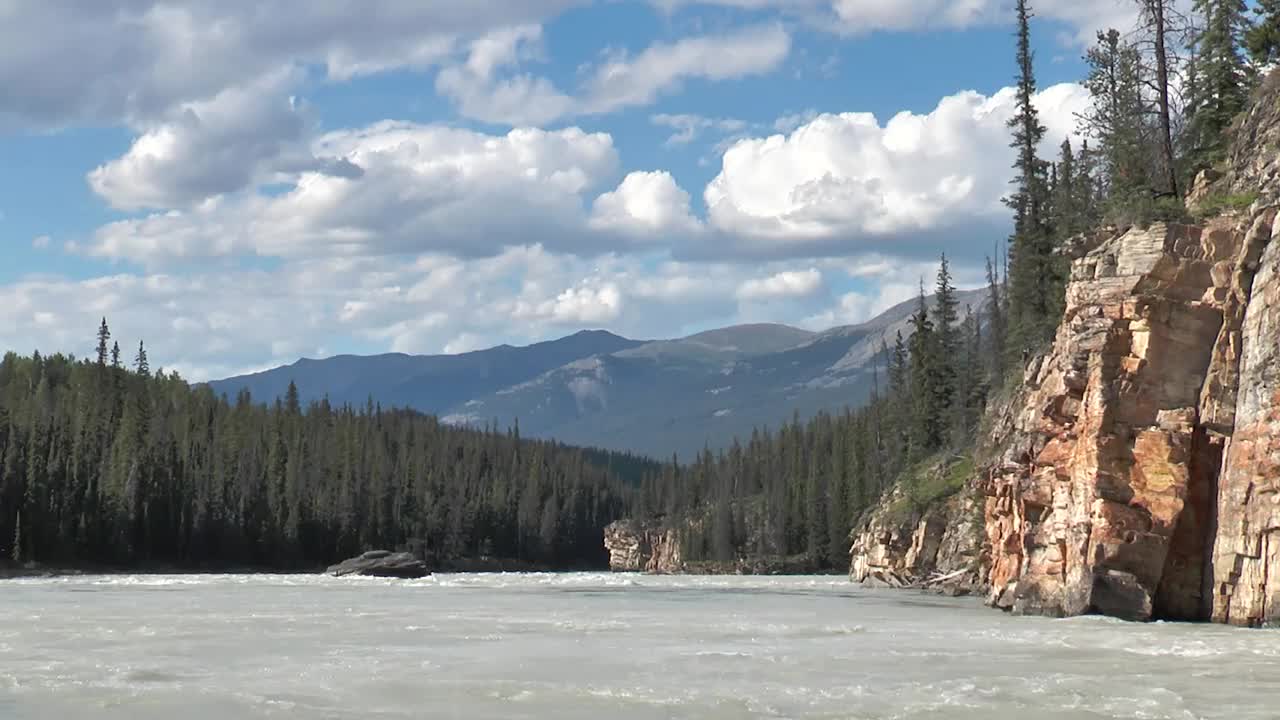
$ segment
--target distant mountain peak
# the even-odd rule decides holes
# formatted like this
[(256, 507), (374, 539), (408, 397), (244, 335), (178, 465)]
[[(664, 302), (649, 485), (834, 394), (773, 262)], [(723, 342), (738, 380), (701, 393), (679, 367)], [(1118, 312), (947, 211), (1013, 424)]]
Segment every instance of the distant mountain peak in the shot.
[[(577, 444), (640, 452), (658, 457), (690, 456), (706, 447), (726, 447), (735, 437), (748, 438), (755, 427), (777, 427), (797, 413), (807, 416), (865, 402), (872, 384), (871, 362), (877, 357), (883, 337), (904, 328), (916, 304), (913, 298), (861, 324), (815, 332), (778, 323), (750, 323), (706, 330), (680, 338), (651, 341), (631, 340), (604, 329), (583, 329), (566, 336), (521, 347), (506, 345), (454, 355), (346, 355), (325, 359), (307, 359), (263, 373), (211, 383), (215, 391), (233, 396), (244, 387), (261, 403), (282, 396), (290, 381), (296, 381), (305, 403), (326, 395), (333, 404), (363, 405), (369, 396), (386, 407), (413, 407), (454, 423), (519, 422), (523, 434)], [(962, 305), (981, 304), (985, 290), (958, 293)]]

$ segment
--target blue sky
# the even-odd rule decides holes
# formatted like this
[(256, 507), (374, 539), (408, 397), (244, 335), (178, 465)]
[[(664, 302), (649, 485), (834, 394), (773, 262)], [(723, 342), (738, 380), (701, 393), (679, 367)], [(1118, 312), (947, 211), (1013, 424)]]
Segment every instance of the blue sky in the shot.
[[(54, 0), (0, 10), (0, 240), (0, 346), (85, 353), (100, 315), (107, 315), (123, 345), (144, 337), (164, 364), (199, 380), (337, 352), (452, 352), (501, 343), (527, 343), (597, 326), (635, 337), (674, 336), (736, 322), (784, 322), (815, 329), (860, 321), (906, 297), (943, 251), (955, 259), (961, 282), (977, 283), (982, 258), (1007, 230), (1001, 198), (1009, 173), (1003, 121), (1011, 111), (1012, 33), (1004, 0), (477, 0), (471, 3), (329, 0), (300, 16), (294, 3), (270, 0), (254, 5), (106, 0), (93, 6)], [(1103, 25), (1133, 22), (1125, 0), (1040, 1), (1035, 28), (1042, 111), (1054, 145), (1074, 130), (1072, 114), (1084, 107), (1082, 41)]]

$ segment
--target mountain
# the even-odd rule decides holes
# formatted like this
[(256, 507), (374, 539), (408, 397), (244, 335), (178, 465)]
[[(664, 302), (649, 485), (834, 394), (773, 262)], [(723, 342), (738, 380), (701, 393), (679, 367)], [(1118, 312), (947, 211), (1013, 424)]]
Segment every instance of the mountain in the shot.
[[(816, 333), (783, 325), (759, 324), (732, 326), (672, 340), (634, 341), (601, 331), (582, 332), (563, 339), (522, 348), (505, 346), (454, 356), (383, 355), (371, 357), (342, 356), (324, 360), (307, 360), (258, 374), (210, 383), (217, 392), (231, 394), (247, 388), (259, 400), (281, 396), (292, 379), (305, 400), (328, 396), (332, 402), (362, 404), (370, 397), (386, 406), (406, 406), (440, 415), (453, 424), (510, 423), (518, 419), (523, 435), (662, 457), (675, 453), (686, 459), (705, 447), (722, 448), (760, 427), (777, 427), (797, 414), (804, 417), (861, 403), (870, 395), (874, 382), (871, 362), (884, 342), (892, 343), (897, 331), (909, 336), (915, 299), (896, 306), (869, 321)], [(985, 289), (958, 293), (962, 312), (983, 302)]]
[(272, 399), (283, 396), (291, 381), (297, 384), (302, 401), (309, 402), (326, 396), (335, 404), (363, 405), (370, 397), (386, 406), (407, 407), (435, 414), (448, 414), (455, 406), (529, 380), (580, 358), (612, 353), (643, 345), (641, 341), (630, 340), (608, 332), (596, 330), (580, 332), (564, 338), (523, 347), (504, 345), (484, 350), (452, 355), (418, 356), (395, 354), (368, 356), (343, 355), (321, 360), (302, 359), (292, 365), (210, 383), (215, 392), (233, 396), (243, 389), (259, 400)]

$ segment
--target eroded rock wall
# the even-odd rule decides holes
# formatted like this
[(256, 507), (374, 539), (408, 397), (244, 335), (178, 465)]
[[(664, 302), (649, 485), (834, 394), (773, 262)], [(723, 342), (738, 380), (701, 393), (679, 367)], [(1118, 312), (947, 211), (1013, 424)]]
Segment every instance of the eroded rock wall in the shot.
[(1234, 413), (1234, 430), (1228, 442), (1218, 489), (1218, 510), (1212, 566), (1213, 592), (1212, 619), (1218, 622), (1254, 626), (1280, 623), (1280, 240), (1274, 239), (1264, 247), (1255, 242), (1239, 273), (1243, 277), (1254, 274), (1237, 344), (1239, 388)]
[(900, 491), (889, 494), (852, 533), (850, 576), (853, 581), (871, 585), (895, 587), (932, 587), (951, 594), (970, 593), (979, 581), (980, 528), (974, 522), (980, 519), (977, 497), (969, 492), (961, 493), (922, 511), (905, 508), (906, 499)]
[[(1269, 237), (1274, 212), (1266, 212), (1248, 224), (1235, 217), (1217, 220), (1205, 227), (1161, 224), (1119, 233), (1074, 262), (1064, 317), (1051, 352), (1027, 370), (1025, 399), (1011, 423), (1012, 436), (986, 482), (985, 528), (991, 554), (989, 603), (1021, 613), (1068, 615), (1095, 612), (1133, 619), (1202, 617), (1207, 611), (1205, 568), (1215, 510), (1215, 484), (1225, 438), (1220, 432), (1235, 377), (1216, 366), (1231, 354), (1219, 341), (1231, 342), (1229, 298), (1246, 231)], [(1210, 377), (1226, 389), (1204, 393)]]
[[(1062, 323), (1048, 355), (1032, 361), (1013, 397), (988, 412), (985, 446), (996, 450), (974, 482), (983, 497), (982, 546), (975, 554), (991, 605), (1016, 612), (1056, 615), (1099, 613), (1132, 619), (1201, 619), (1247, 626), (1280, 625), (1280, 221), (1280, 73), (1272, 73), (1234, 128), (1234, 140), (1225, 164), (1196, 178), (1187, 205), (1190, 212), (1221, 215), (1200, 225), (1164, 225), (1083, 235), (1067, 249), (1074, 260)], [(938, 519), (944, 511), (932, 509), (896, 524), (875, 517), (855, 538), (851, 570), (855, 579), (878, 578), (890, 584), (908, 584), (937, 571), (928, 561), (945, 533)]]
[(605, 546), (610, 555), (610, 570), (617, 572), (643, 572), (661, 574), (669, 574), (683, 572), (685, 564), (682, 555), (678, 536), (675, 530), (663, 527), (657, 523), (646, 523), (628, 519), (615, 522), (606, 527), (604, 535)]

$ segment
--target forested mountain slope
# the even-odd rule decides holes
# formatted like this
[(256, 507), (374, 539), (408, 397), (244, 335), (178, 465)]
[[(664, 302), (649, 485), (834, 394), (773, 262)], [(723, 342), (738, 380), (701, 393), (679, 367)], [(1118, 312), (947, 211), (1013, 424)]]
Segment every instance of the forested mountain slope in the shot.
[(513, 431), (460, 429), (413, 411), (302, 402), (295, 391), (268, 406), (252, 403), (246, 393), (229, 403), (205, 387), (192, 387), (175, 375), (152, 375), (143, 351), (133, 370), (109, 361), (104, 338), (98, 361), (77, 361), (61, 355), (26, 357), (9, 354), (0, 363), (0, 552), (6, 560), (84, 566), (308, 569), (372, 548), (413, 548), (439, 564), (484, 557), (559, 567), (602, 565), (601, 529), (624, 512), (629, 492), (621, 476), (639, 477), (650, 464), (628, 457), (522, 439)]

